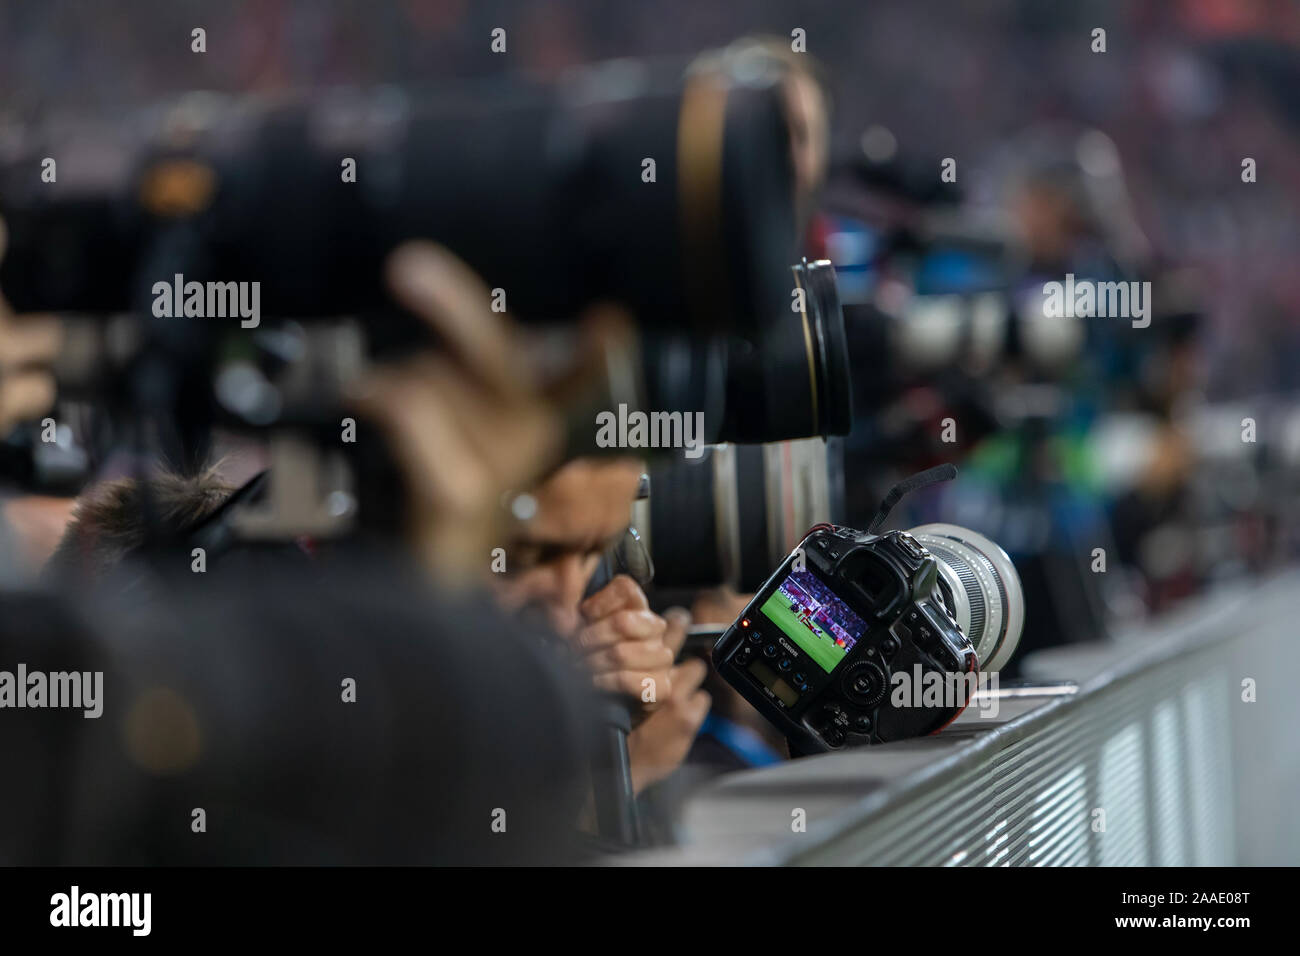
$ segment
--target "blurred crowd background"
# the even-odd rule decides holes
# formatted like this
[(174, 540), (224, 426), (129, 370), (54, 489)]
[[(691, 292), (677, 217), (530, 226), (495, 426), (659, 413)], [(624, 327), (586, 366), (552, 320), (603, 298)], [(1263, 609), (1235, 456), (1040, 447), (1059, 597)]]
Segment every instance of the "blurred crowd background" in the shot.
[[(1160, 608), (1216, 579), (1258, 570), (1294, 555), (1298, 539), (1284, 474), (1300, 454), (1300, 425), (1286, 398), (1300, 377), (1300, 149), (1300, 8), (1286, 0), (1107, 0), (1067, 4), (1013, 0), (960, 4), (889, 0), (867, 3), (664, 0), (642, 3), (551, 0), (547, 3), (416, 0), (381, 5), (349, 0), (249, 0), (216, 6), (171, 1), (134, 3), (129, 21), (112, 5), (76, 0), (0, 6), (0, 82), (7, 110), (20, 117), (65, 107), (109, 116), (136, 103), (194, 89), (264, 93), (337, 84), (391, 83), (414, 87), (512, 72), (548, 80), (577, 64), (614, 57), (687, 55), (749, 35), (784, 37), (801, 28), (833, 99), (832, 170), (882, 136), (906, 177), (932, 178), (942, 157), (956, 159), (962, 214), (969, 223), (1012, 216), (1007, 183), (1026, 169), (1048, 169), (1081, 132), (1100, 129), (1117, 150), (1126, 189), (1119, 218), (1133, 221), (1143, 262), (1179, 269), (1179, 287), (1195, 289), (1195, 348), (1159, 349), (1164, 388), (1155, 429), (1099, 428), (1117, 408), (1133, 367), (1107, 368), (1082, 425), (1070, 410), (1054, 412), (1046, 434), (1108, 438), (1055, 451), (1043, 466), (1067, 492), (1041, 507), (1057, 530), (1084, 527), (1066, 543), (1034, 541), (995, 505), (1025, 497), (1023, 462), (1035, 460), (1038, 439), (974, 457), (976, 465), (1015, 460), (1017, 477), (987, 497), (934, 504), (932, 514), (981, 526), (1019, 556), (1045, 549), (1087, 554), (1095, 518), (1106, 512), (1121, 562), (1142, 572), (1127, 582), (1111, 578), (1110, 613)], [(900, 468), (953, 451), (882, 448), (879, 432), (887, 410), (872, 405), (859, 453)], [(934, 425), (944, 414), (907, 392), (903, 413)], [(1151, 463), (1112, 466), (1134, 437)], [(865, 503), (890, 476), (857, 474)], [(1134, 497), (1132, 475), (1143, 468), (1163, 475)], [(489, 34), (498, 26), (507, 30), (507, 52), (492, 53)], [(190, 51), (190, 30), (207, 30), (207, 53)], [(1240, 439), (1246, 416), (1259, 424), (1255, 444)], [(1069, 398), (1076, 406), (1089, 387), (1075, 378)], [(1255, 162), (1256, 182), (1242, 182), (1245, 158)], [(834, 242), (822, 249), (850, 276)], [(1094, 52), (1094, 29), (1105, 29), (1105, 52)], [(1058, 611), (1052, 627), (1078, 615)]]
[[(133, 16), (92, 0), (52, 0), (0, 5), (0, 82), (10, 108), (115, 107), (197, 87), (238, 92), (377, 82), (416, 84), (518, 71), (544, 78), (591, 59), (692, 53), (752, 33), (786, 35), (796, 27), (806, 30), (809, 51), (825, 65), (834, 97), (836, 146), (844, 150), (870, 124), (884, 124), (915, 154), (958, 157), (966, 183), (992, 181), (1011, 139), (1044, 121), (1070, 121), (1101, 127), (1118, 145), (1141, 224), (1162, 255), (1193, 267), (1203, 279), (1212, 323), (1207, 388), (1213, 397), (1241, 396), (1295, 385), (1300, 374), (1300, 272), (1292, 267), (1300, 247), (1300, 62), (1300, 8), (1286, 0), (1097, 0), (1067, 4), (1020, 0), (964, 4), (879, 0), (868, 3), (670, 0), (613, 4), (590, 0), (549, 0), (545, 3), (417, 0), (378, 5), (358, 0), (239, 0), (220, 6), (150, 0), (132, 5)], [(491, 54), (488, 34), (498, 25), (508, 30), (508, 54)], [(210, 37), (206, 55), (190, 52), (189, 30), (203, 25)], [(1258, 181), (1243, 189), (1239, 169), (1246, 154), (1258, 163)], [(1090, 30), (1107, 29), (1106, 53), (1091, 52)]]

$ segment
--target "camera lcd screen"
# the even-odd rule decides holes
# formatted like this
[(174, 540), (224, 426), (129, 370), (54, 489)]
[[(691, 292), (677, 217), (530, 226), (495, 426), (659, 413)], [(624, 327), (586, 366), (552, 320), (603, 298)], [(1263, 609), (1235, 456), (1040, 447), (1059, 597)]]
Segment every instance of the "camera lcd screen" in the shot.
[(823, 582), (807, 570), (791, 571), (759, 610), (774, 623), (824, 670), (830, 673), (867, 629), (867, 624)]

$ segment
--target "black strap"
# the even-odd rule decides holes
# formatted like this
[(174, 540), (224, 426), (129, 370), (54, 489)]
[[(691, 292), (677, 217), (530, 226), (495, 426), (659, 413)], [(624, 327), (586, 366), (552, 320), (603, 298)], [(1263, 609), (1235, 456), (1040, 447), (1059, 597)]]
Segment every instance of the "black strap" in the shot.
[(868, 533), (874, 533), (884, 522), (893, 508), (904, 495), (923, 487), (952, 479), (957, 476), (957, 469), (950, 463), (945, 463), (915, 474), (893, 486), (882, 502), (867, 529)]

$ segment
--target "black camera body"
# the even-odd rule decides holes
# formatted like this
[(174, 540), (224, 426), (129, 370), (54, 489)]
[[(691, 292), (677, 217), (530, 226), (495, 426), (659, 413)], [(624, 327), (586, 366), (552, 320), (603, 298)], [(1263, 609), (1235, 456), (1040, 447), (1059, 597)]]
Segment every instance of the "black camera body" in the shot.
[(934, 733), (950, 723), (969, 703), (969, 695), (942, 694), (938, 704), (905, 683), (935, 686), (973, 688), (979, 665), (975, 648), (950, 614), (935, 557), (907, 531), (893, 531), (879, 536), (824, 524), (814, 529), (771, 576), (713, 649), (716, 670), (788, 738), (793, 753), (812, 753), (861, 744), (886, 742)]

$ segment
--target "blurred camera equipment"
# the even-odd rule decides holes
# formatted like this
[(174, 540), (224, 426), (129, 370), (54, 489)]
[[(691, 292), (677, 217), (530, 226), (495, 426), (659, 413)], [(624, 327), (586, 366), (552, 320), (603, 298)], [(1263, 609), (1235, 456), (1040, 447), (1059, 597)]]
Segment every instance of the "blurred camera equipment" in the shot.
[(739, 340), (728, 352), (726, 414), (716, 440), (725, 442), (754, 443), (819, 436), (844, 435), (850, 431), (853, 419), (852, 390), (844, 323), (834, 267), (828, 260), (803, 261), (792, 266), (794, 281), (792, 311), (798, 316), (795, 322), (790, 315), (763, 325), (754, 341)]
[[(0, 283), (16, 310), (111, 314), (134, 309), (148, 315), (154, 283), (182, 272), (186, 282), (260, 281), (262, 311), (269, 316), (306, 319), (380, 311), (388, 306), (381, 266), (389, 251), (406, 239), (427, 238), (450, 247), (493, 286), (507, 288), (511, 312), (529, 319), (567, 320), (604, 298), (624, 303), (645, 324), (664, 324), (692, 330), (743, 331), (787, 299), (783, 270), (792, 257), (794, 235), (788, 134), (775, 81), (741, 83), (721, 70), (666, 78), (646, 63), (621, 61), (581, 70), (554, 88), (508, 85), (419, 96), (396, 88), (340, 92), (302, 101), (195, 94), (106, 125), (88, 120), (6, 128), (0, 172), (0, 209), (10, 232)], [(41, 181), (41, 156), (68, 156), (53, 182)], [(655, 162), (653, 179), (643, 178), (647, 157)]]
[[(747, 378), (779, 369), (778, 351), (796, 334), (801, 355), (832, 362), (838, 307), (831, 268), (801, 263), (789, 274), (795, 233), (788, 124), (777, 74), (716, 69), (667, 70), (651, 61), (621, 61), (578, 70), (554, 87), (507, 84), (421, 98), (393, 88), (339, 92), (307, 101), (191, 95), (109, 125), (85, 119), (8, 124), (0, 137), (0, 210), (10, 234), (0, 284), (17, 310), (90, 314), (69, 336), (75, 358), (60, 369), (61, 394), (95, 398), (101, 411), (130, 422), (129, 440), (148, 435), (171, 460), (202, 459), (214, 425), (272, 431), (270, 498), (279, 504), (253, 531), (264, 536), (337, 536), (362, 521), (390, 527), (391, 476), (381, 463), (349, 477), (337, 445), (339, 395), (370, 357), (407, 349), (421, 328), (397, 315), (381, 283), (384, 256), (405, 238), (430, 238), (448, 246), (507, 297), (511, 314), (531, 321), (570, 320), (591, 303), (610, 300), (626, 305), (643, 329), (639, 355), (610, 356), (604, 394), (586, 398), (600, 408), (701, 410), (708, 429), (803, 434), (842, 427), (837, 386), (823, 374), (803, 405), (808, 424), (769, 405), (755, 413), (727, 412), (729, 353)], [(217, 290), (228, 321), (157, 308), (157, 284)], [(257, 282), (264, 325), (240, 329), (228, 288)], [(596, 452), (590, 417), (574, 405), (569, 452)], [(40, 181), (41, 156), (72, 155), (53, 183)], [(361, 464), (382, 459), (381, 450), (357, 448)], [(801, 282), (797, 313), (789, 314), (791, 286)], [(318, 499), (301, 496), (303, 486), (323, 489)]]
[(713, 438), (722, 442), (705, 450), (701, 458), (663, 458), (651, 465), (654, 496), (640, 506), (637, 522), (658, 569), (656, 583), (659, 588), (697, 588), (728, 584), (743, 590), (753, 590), (810, 525), (839, 518), (843, 496), (841, 437), (853, 428), (853, 398), (849, 358), (835, 271), (829, 262), (804, 260), (793, 266), (794, 310), (767, 324), (757, 339), (724, 343), (716, 365), (726, 370), (726, 414)]
[(709, 447), (699, 459), (666, 459), (651, 464), (653, 495), (638, 508), (637, 522), (655, 563), (657, 589), (696, 589), (728, 585), (742, 592), (755, 590), (812, 525), (837, 520), (842, 510), (843, 480), (841, 440), (806, 439), (757, 445), (723, 444)]

